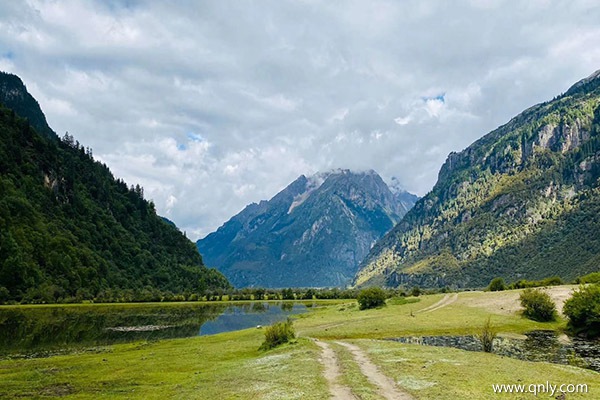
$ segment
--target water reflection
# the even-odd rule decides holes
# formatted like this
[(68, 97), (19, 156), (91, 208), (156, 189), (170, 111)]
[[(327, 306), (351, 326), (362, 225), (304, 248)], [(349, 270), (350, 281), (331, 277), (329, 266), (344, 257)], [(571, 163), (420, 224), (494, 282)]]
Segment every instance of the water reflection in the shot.
[(213, 320), (206, 322), (200, 329), (200, 335), (208, 335), (237, 330), (258, 326), (267, 325), (283, 320), (289, 315), (304, 312), (307, 307), (301, 304), (285, 302), (275, 305), (267, 303), (253, 303), (249, 312), (248, 305), (230, 307)]
[[(553, 363), (574, 365), (595, 370), (600, 372), (600, 340), (588, 340), (576, 337), (560, 339), (555, 331), (533, 331), (526, 333), (526, 339), (517, 339), (501, 337), (494, 339), (493, 346), (493, 353), (523, 360), (532, 361), (544, 361)], [(403, 343), (456, 348), (471, 351), (482, 351), (481, 342), (475, 336), (439, 336), (405, 337), (389, 339)]]
[(217, 333), (246, 328), (258, 325), (267, 325), (276, 321), (285, 319), (289, 314), (304, 312), (307, 308), (299, 304), (289, 306), (261, 303), (246, 303), (242, 305), (221, 304), (111, 305), (29, 307), (14, 308), (10, 307), (0, 307), (0, 357), (13, 356), (42, 356), (112, 344), (144, 340), (156, 340), (168, 338), (178, 338)]

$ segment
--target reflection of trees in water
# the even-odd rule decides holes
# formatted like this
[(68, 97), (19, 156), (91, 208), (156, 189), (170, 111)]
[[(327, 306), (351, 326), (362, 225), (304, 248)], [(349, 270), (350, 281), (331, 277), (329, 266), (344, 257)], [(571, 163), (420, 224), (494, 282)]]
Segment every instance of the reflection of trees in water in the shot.
[(269, 305), (267, 303), (255, 302), (256, 303), (252, 303), (252, 309), (251, 307), (252, 312), (256, 313), (260, 313), (265, 312), (269, 309)]
[[(218, 317), (227, 307), (223, 305), (187, 305), (147, 306), (143, 305), (121, 306), (108, 305), (110, 306), (95, 306), (24, 308), (0, 310), (0, 354), (49, 351), (71, 347), (86, 347), (138, 340), (153, 340), (193, 336), (197, 335), (203, 323)], [(165, 327), (150, 331), (115, 331), (106, 328), (145, 326)]]
[[(202, 326), (208, 321), (216, 320), (220, 315), (245, 314), (244, 318), (230, 316), (223, 331), (241, 329), (258, 324), (268, 324), (280, 319), (280, 313), (289, 314), (294, 312), (294, 302), (287, 302), (272, 304), (261, 302), (238, 304), (174, 304), (92, 305), (8, 308), (0, 309), (0, 357), (4, 354), (28, 354), (60, 351), (142, 340), (154, 340), (195, 336), (199, 334)], [(241, 321), (247, 321), (248, 326), (238, 326)]]

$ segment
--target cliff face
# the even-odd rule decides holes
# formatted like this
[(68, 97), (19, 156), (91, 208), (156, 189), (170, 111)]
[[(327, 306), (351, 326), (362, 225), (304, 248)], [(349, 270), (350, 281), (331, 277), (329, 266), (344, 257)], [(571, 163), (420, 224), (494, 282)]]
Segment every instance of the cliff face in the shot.
[(401, 202), (374, 171), (359, 173), (343, 170), (309, 177), (301, 176), (270, 200), (247, 206), (242, 212), (232, 218), (215, 232), (198, 241), (197, 245), (207, 264), (219, 268), (236, 286), (299, 287), (336, 286), (347, 284), (356, 272), (359, 262), (365, 257), (373, 243), (392, 227), (412, 204), (410, 195), (403, 193)]
[(600, 175), (600, 71), (572, 86), (565, 94), (551, 101), (531, 107), (504, 125), (486, 135), (461, 152), (450, 154), (440, 170), (437, 182), (432, 191), (419, 201), (400, 223), (375, 245), (362, 264), (353, 282), (358, 285), (380, 284), (392, 286), (405, 285), (434, 286), (484, 286), (496, 275), (511, 280), (559, 275), (568, 279), (597, 269), (600, 264), (600, 222), (597, 217), (600, 206), (598, 179)]

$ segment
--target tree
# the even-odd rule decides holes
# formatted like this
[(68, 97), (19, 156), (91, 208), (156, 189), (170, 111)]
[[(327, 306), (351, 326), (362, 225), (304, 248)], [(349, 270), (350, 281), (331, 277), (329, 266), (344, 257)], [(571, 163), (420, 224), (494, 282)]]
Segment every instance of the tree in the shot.
[(357, 300), (359, 304), (359, 308), (362, 310), (375, 308), (385, 306), (386, 297), (386, 293), (382, 289), (378, 287), (371, 287), (361, 291), (358, 296)]
[(258, 288), (254, 290), (254, 300), (263, 300), (266, 292), (266, 290), (262, 288)]
[(285, 300), (293, 300), (295, 299), (293, 290), (291, 288), (287, 288), (282, 290), (282, 299)]
[(420, 296), (421, 292), (421, 290), (418, 286), (414, 286), (411, 290), (410, 295), (416, 297)]
[(495, 277), (490, 283), (488, 287), (489, 292), (490, 291), (502, 291), (506, 290), (506, 285), (502, 277)]

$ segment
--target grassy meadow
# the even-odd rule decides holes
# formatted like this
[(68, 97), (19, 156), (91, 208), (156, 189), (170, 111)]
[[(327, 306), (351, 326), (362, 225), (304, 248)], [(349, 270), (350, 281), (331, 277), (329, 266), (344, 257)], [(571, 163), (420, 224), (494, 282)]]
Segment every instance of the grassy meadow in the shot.
[[(499, 292), (467, 292), (458, 294), (422, 296), (416, 299), (391, 299), (385, 308), (359, 311), (355, 301), (319, 302), (327, 306), (314, 308), (296, 317), (294, 324), (299, 339), (269, 351), (257, 350), (264, 339), (264, 330), (255, 328), (210, 336), (112, 345), (78, 353), (45, 358), (0, 360), (0, 399), (41, 398), (90, 399), (102, 398), (153, 399), (328, 399), (329, 392), (320, 361), (321, 351), (311, 338), (326, 341), (336, 352), (341, 372), (340, 382), (351, 388), (357, 398), (368, 400), (381, 398), (372, 384), (361, 373), (347, 349), (335, 342), (342, 341), (359, 346), (382, 371), (416, 399), (456, 399), (537, 398), (532, 394), (494, 394), (491, 384), (508, 383), (586, 383), (590, 393), (568, 395), (568, 399), (598, 398), (600, 390), (600, 373), (571, 366), (528, 362), (481, 352), (470, 352), (449, 348), (401, 344), (380, 339), (403, 336), (459, 334), (477, 334), (489, 316), (499, 335), (514, 336), (535, 329), (565, 329), (565, 320), (549, 323), (534, 322), (521, 317), (515, 304), (519, 291)], [(558, 299), (572, 288), (562, 287), (552, 294)], [(447, 300), (441, 308), (434, 307), (441, 300)]]

